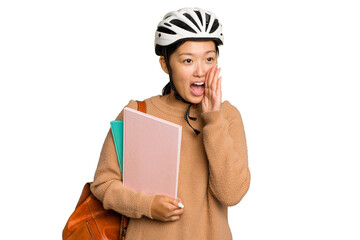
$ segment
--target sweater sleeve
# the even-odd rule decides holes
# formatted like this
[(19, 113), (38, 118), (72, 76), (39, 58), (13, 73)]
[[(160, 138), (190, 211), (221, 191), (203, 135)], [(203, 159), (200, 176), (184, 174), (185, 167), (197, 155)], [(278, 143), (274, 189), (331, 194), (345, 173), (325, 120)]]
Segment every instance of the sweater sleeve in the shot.
[[(131, 218), (140, 218), (144, 216), (151, 218), (151, 204), (154, 196), (148, 195), (142, 192), (136, 192), (123, 186), (121, 179), (120, 166), (119, 168), (117, 157), (111, 130), (109, 130), (103, 145), (95, 174), (93, 183), (91, 185), (91, 192), (102, 202), (105, 209), (112, 209)], [(127, 107), (137, 109), (137, 103), (134, 101), (130, 101)], [(123, 110), (116, 119), (117, 120), (123, 120)]]
[(248, 167), (247, 148), (243, 124), (240, 113), (236, 108), (226, 101), (222, 105), (220, 111), (207, 112), (202, 114), (205, 125), (203, 129), (203, 136), (205, 149), (209, 163), (209, 191), (219, 202), (226, 206), (232, 206), (237, 204), (241, 200), (248, 190), (250, 182), (250, 172)]

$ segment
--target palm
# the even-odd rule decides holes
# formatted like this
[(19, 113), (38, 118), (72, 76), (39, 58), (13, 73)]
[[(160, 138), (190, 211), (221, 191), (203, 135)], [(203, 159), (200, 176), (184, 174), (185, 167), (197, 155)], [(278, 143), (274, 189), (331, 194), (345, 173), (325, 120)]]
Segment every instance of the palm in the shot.
[(206, 75), (205, 86), (205, 92), (202, 101), (202, 106), (203, 112), (216, 111), (220, 110), (221, 102), (221, 77), (219, 77), (220, 69), (215, 66), (208, 71)]

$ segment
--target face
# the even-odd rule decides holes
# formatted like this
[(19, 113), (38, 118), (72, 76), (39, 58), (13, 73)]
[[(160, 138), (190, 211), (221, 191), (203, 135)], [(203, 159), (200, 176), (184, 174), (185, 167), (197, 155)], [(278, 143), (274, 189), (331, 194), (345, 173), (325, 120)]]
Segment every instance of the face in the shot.
[(196, 104), (201, 103), (205, 89), (205, 77), (208, 70), (213, 66), (217, 64), (217, 56), (215, 44), (213, 41), (186, 41), (185, 43), (178, 47), (170, 57), (170, 65), (172, 72), (173, 81), (177, 91), (186, 101)]

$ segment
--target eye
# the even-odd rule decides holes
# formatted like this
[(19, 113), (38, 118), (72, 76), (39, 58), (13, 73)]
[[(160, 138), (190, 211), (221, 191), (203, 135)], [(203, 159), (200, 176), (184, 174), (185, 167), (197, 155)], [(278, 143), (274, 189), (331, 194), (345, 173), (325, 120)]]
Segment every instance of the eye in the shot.
[(208, 62), (210, 62), (214, 61), (214, 58), (213, 57), (209, 57), (205, 60)]
[(184, 63), (188, 64), (192, 63), (192, 60), (190, 59), (186, 59), (185, 58)]

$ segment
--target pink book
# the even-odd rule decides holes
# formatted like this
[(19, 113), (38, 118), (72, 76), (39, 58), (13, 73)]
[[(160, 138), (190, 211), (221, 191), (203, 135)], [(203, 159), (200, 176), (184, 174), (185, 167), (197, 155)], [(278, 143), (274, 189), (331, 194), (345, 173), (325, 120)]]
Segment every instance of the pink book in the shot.
[(129, 108), (124, 108), (123, 155), (123, 182), (124, 186), (138, 192), (144, 192), (151, 195), (166, 195), (175, 198), (177, 197), (178, 178), (180, 157), (181, 140), (182, 126), (173, 123)]

